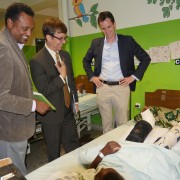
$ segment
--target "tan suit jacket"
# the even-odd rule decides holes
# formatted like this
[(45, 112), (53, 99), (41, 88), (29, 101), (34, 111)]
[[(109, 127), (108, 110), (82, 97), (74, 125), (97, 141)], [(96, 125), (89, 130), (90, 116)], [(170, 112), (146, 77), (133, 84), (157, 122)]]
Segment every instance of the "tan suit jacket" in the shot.
[(17, 43), (5, 27), (0, 33), (0, 140), (12, 142), (22, 141), (28, 139), (33, 135), (35, 128), (35, 113), (31, 113), (32, 107), (32, 85), (28, 70), (28, 67), (24, 55), (20, 49)]

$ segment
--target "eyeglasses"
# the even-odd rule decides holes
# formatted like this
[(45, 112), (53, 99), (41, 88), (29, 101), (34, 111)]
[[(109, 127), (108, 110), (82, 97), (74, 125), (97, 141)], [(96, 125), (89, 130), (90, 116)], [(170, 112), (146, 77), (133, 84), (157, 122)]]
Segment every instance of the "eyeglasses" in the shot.
[(67, 40), (67, 36), (63, 37), (59, 37), (61, 38), (55, 36), (51, 34), (50, 33), (51, 36), (61, 41), (62, 43), (62, 41), (66, 41)]

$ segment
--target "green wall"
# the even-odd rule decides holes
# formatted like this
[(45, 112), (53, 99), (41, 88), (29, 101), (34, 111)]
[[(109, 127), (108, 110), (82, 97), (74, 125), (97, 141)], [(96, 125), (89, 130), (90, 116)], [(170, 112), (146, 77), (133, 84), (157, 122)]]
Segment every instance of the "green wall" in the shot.
[[(180, 66), (175, 65), (174, 59), (170, 61), (172, 62), (164, 63), (150, 64), (144, 76), (143, 80), (137, 83), (136, 91), (131, 93), (131, 118), (141, 111), (133, 107), (136, 102), (141, 103), (141, 108), (145, 107), (144, 106), (144, 98), (145, 92), (151, 92), (157, 89), (171, 89), (180, 90)], [(129, 35), (132, 35), (137, 42), (147, 51), (150, 47), (162, 46), (166, 46), (170, 43), (175, 41), (180, 40), (180, 19), (176, 20), (146, 25), (117, 30), (118, 33)], [(92, 39), (102, 36), (102, 33), (95, 34), (87, 35), (82, 36), (69, 38), (67, 48), (71, 54), (75, 76), (81, 74), (85, 74), (82, 64), (82, 60), (85, 54), (91, 43)], [(35, 47), (25, 46), (24, 49), (25, 54), (28, 60), (35, 54)], [(93, 120), (94, 123), (100, 124), (98, 115)]]
[(29, 45), (25, 45), (23, 48), (23, 51), (26, 57), (27, 62), (29, 63), (29, 62), (33, 56), (34, 54), (35, 56), (36, 51), (36, 47), (34, 46)]

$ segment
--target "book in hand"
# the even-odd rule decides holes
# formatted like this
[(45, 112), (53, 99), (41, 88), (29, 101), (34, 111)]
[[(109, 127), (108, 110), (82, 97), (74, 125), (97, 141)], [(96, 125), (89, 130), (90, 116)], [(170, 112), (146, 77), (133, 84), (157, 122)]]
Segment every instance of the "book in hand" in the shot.
[(51, 109), (52, 110), (56, 111), (56, 109), (46, 98), (43, 94), (37, 92), (33, 92), (33, 95), (34, 99), (45, 103), (49, 105)]

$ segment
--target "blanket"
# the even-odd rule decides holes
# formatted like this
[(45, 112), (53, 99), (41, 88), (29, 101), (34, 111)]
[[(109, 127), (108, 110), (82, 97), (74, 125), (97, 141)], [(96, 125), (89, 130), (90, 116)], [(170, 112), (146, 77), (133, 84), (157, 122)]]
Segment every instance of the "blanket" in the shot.
[[(131, 142), (119, 141), (121, 142), (117, 142), (122, 146), (120, 150), (115, 154), (107, 155), (101, 162), (98, 167), (98, 169), (102, 167), (109, 167), (113, 168), (117, 171), (127, 180), (157, 180), (161, 179), (166, 180), (180, 180), (180, 155), (172, 151), (155, 144), (145, 144), (141, 143)], [(79, 158), (81, 162), (85, 165), (90, 164), (94, 159), (97, 155), (99, 151), (106, 144), (102, 144), (91, 149), (84, 149), (79, 152)]]

